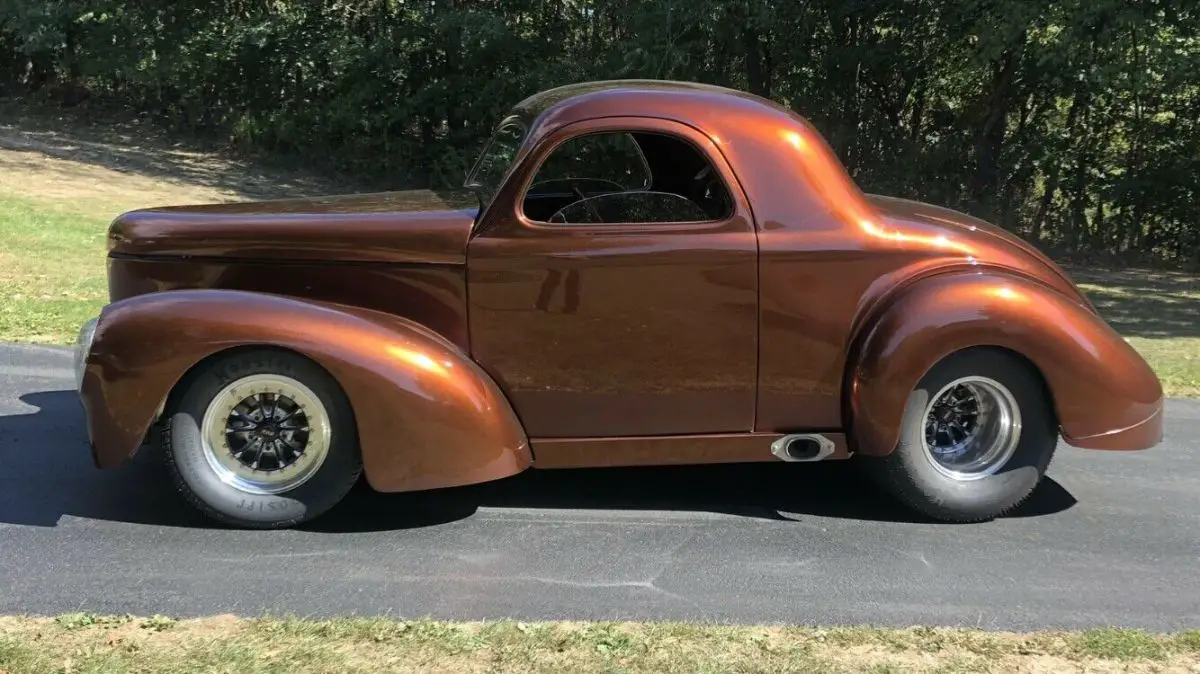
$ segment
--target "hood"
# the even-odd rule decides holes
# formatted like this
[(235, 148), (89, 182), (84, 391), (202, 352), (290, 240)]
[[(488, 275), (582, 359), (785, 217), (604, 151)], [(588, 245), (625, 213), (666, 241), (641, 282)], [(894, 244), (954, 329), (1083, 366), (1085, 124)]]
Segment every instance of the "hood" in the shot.
[(972, 256), (983, 261), (1009, 266), (1023, 267), (1046, 282), (1080, 301), (1094, 311), (1094, 307), (1061, 267), (1033, 245), (1011, 232), (979, 218), (951, 209), (913, 200), (867, 194), (866, 198), (878, 212), (896, 224), (918, 225), (927, 230), (934, 230), (950, 239), (974, 243)]
[(119, 216), (109, 228), (108, 247), (111, 254), (122, 256), (222, 258), (264, 261), (278, 260), (336, 262), (464, 264), (467, 241), (478, 210), (476, 198), (468, 191), (409, 190), (385, 193), (153, 208), (132, 211)]

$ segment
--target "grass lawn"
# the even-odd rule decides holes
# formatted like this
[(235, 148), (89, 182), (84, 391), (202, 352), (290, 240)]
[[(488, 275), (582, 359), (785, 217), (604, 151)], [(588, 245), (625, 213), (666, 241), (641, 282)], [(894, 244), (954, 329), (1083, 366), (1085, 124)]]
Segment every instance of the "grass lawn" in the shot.
[(6, 196), (0, 199), (0, 292), (4, 294), (0, 307), (0, 340), (35, 342), (63, 342), (72, 337), (79, 324), (95, 313), (106, 299), (104, 248), (104, 232), (108, 223), (104, 218), (70, 211), (32, 200)]
[(877, 674), (907, 672), (971, 673), (976, 672), (1200, 672), (1200, 630), (1167, 635), (1121, 630), (1020, 634), (928, 628), (897, 630), (863, 628), (739, 627), (669, 623), (454, 623), (376, 619), (303, 620), (239, 619), (227, 616), (177, 622), (168, 618), (71, 614), (52, 619), (0, 618), (0, 671), (27, 674), (59, 672), (289, 672), (436, 672), (443, 674), (478, 672), (534, 674), (539, 672), (681, 674), (729, 672), (868, 672)]

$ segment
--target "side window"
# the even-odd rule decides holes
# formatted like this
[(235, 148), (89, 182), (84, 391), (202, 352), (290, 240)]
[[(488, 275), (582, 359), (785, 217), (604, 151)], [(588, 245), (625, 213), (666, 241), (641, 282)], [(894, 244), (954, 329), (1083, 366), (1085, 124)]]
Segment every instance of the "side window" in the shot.
[(733, 204), (728, 188), (707, 156), (690, 142), (665, 133), (609, 132), (582, 135), (568, 140), (555, 148), (538, 169), (523, 202), (524, 215), (534, 221), (558, 225), (572, 225), (706, 222), (727, 218), (732, 214)]
[(613, 191), (630, 191), (647, 189), (651, 181), (650, 171), (640, 147), (630, 133), (595, 133), (576, 137), (568, 140), (555, 149), (539, 168), (529, 190), (530, 194), (549, 194), (572, 191), (577, 188), (589, 194)]

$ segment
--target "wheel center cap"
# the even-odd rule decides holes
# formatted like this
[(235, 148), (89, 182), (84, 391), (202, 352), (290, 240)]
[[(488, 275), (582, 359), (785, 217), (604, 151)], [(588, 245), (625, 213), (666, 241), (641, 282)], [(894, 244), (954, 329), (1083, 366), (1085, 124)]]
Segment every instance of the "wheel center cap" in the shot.
[(269, 425), (260, 428), (259, 432), (264, 439), (271, 440), (275, 438), (277, 434), (277, 429), (273, 425)]

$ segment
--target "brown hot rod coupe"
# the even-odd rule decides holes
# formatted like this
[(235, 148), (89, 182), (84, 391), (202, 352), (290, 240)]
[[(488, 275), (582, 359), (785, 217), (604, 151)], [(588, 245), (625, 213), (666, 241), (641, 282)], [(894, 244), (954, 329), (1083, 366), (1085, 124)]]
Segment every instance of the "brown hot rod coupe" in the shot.
[(292, 526), (332, 508), (362, 475), (379, 491), (425, 490), (504, 478), (530, 468), (856, 459), (906, 505), (935, 518), (960, 522), (993, 518), (1020, 503), (1042, 479), (1060, 435), (1072, 446), (1113, 450), (1149, 449), (1163, 437), (1162, 387), (1151, 368), (1103, 319), (1059, 267), (1015, 236), (968, 215), (918, 202), (863, 194), (807, 120), (768, 100), (727, 89), (679, 82), (617, 81), (564, 86), (522, 100), (498, 126), (459, 192), (420, 191), (137, 210), (115, 219), (108, 237), (109, 305), (81, 330), (75, 363), (95, 464), (116, 467), (145, 444), (158, 445), (186, 499), (218, 521), (246, 527)]

